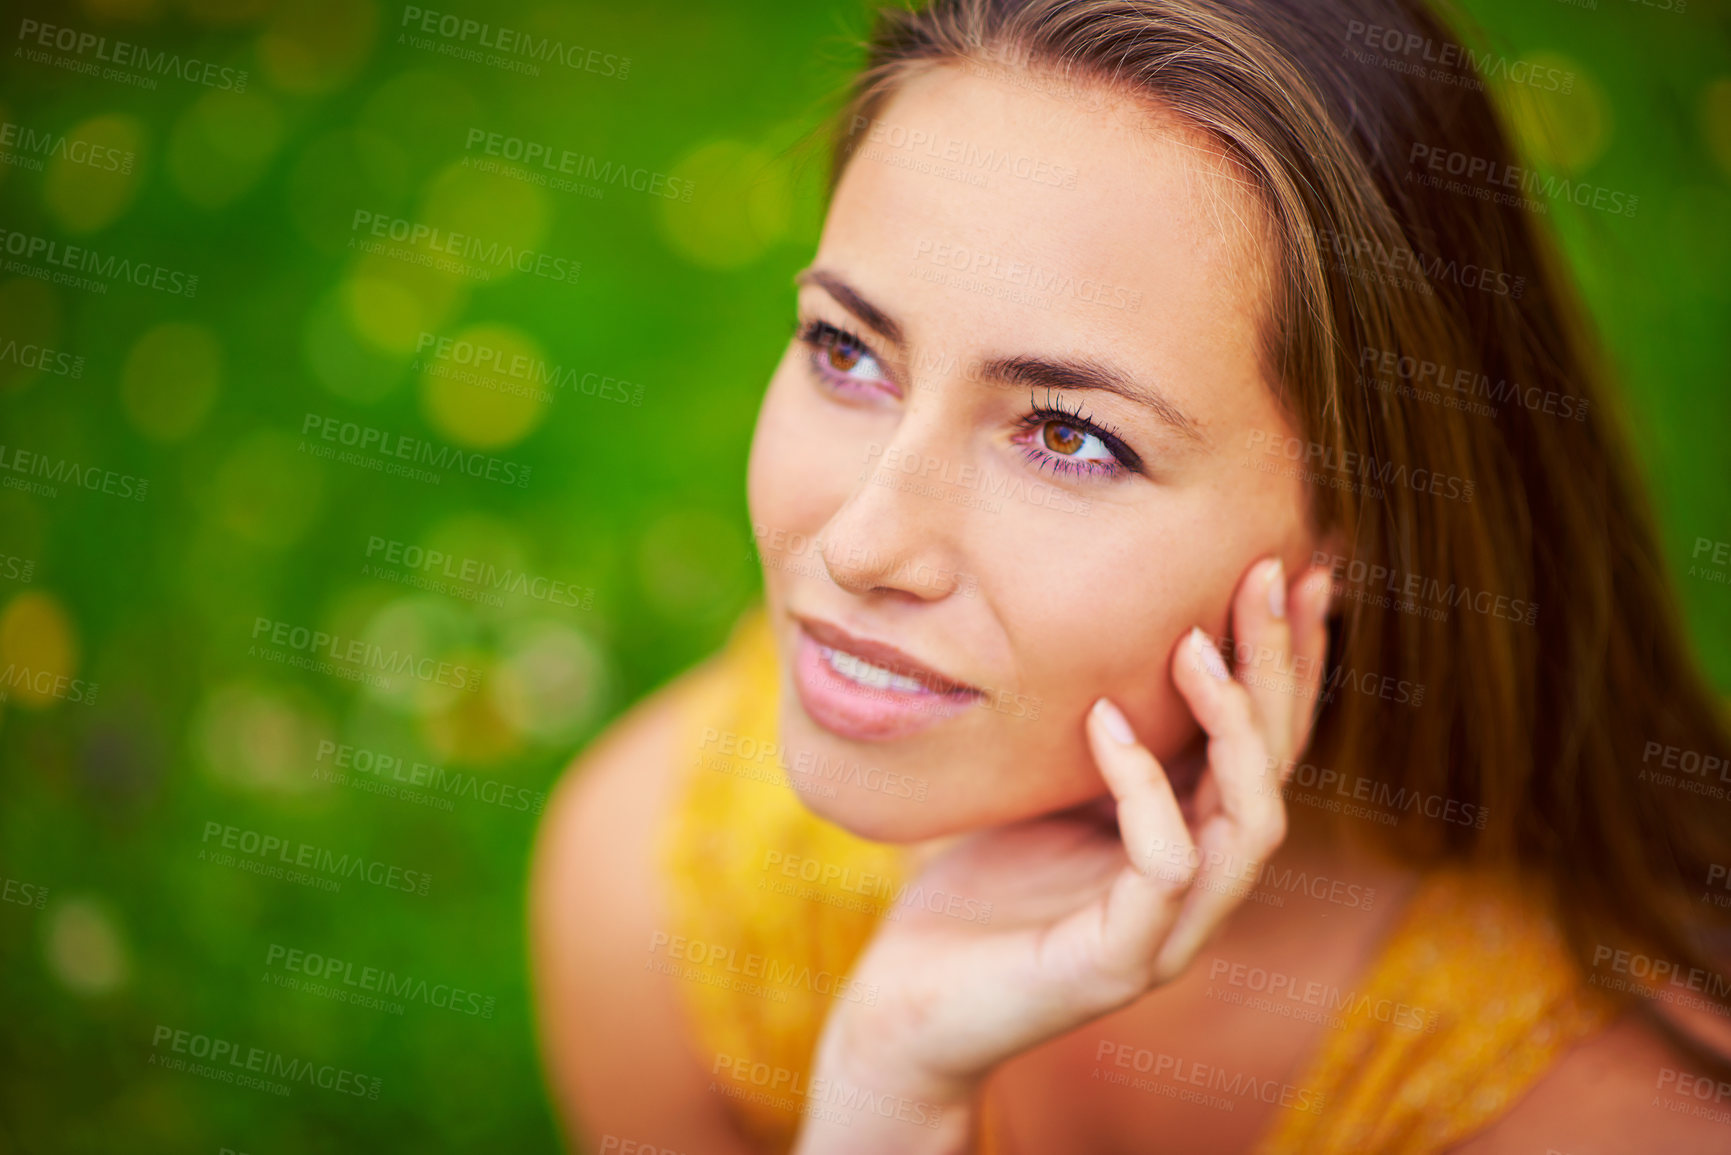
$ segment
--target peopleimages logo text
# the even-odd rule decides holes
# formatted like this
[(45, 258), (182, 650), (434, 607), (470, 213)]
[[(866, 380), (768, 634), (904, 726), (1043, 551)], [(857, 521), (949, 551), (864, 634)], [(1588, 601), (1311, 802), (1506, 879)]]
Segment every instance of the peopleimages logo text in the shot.
[[(63, 484), (124, 499), (144, 501), (149, 491), (149, 479), (49, 455), (38, 451), (0, 444), (0, 475), (6, 488), (26, 489), (33, 486), (46, 491), (44, 496), (57, 496), (57, 486)], [(40, 483), (22, 481), (15, 483), (10, 474), (42, 479)]]
[(0, 122), (0, 163), (14, 163), (34, 171), (41, 171), (43, 159), (56, 159), (106, 172), (131, 173), (136, 159), (133, 152), (9, 121)]
[(275, 861), (286, 867), (317, 871), (340, 878), (359, 878), (371, 885), (426, 896), (432, 879), (429, 872), (410, 870), (360, 855), (337, 854), (330, 849), (208, 819), (204, 824), (201, 843), (208, 847), (214, 841), (218, 848), (264, 859), (275, 857)]
[(466, 451), (436, 442), (338, 418), (309, 412), (303, 418), (301, 434), (363, 453), (375, 453), (380, 456), (505, 484), (526, 487), (531, 475), (531, 466), (474, 451)]
[(424, 978), (398, 974), (390, 970), (363, 965), (313, 951), (272, 943), (266, 951), (266, 966), (293, 973), (321, 983), (336, 984), (361, 992), (422, 1003), (429, 1006), (479, 1018), (492, 1019), (496, 1006), (496, 997), (445, 983), (430, 983)]
[[(422, 332), (417, 339), (416, 354), (443, 365), (474, 370), (474, 375), (441, 374), (486, 388), (495, 388), (486, 375), (502, 375), (530, 386), (564, 389), (603, 400), (642, 406), (643, 385), (595, 372), (552, 364), (545, 359), (479, 342)], [(537, 387), (540, 400), (551, 400), (551, 394)]]
[(382, 751), (342, 744), (327, 739), (320, 741), (316, 755), (315, 780), (341, 776), (379, 783), (393, 783), (412, 788), (426, 787), (437, 796), (447, 798), (468, 798), (510, 810), (542, 813), (546, 799), (545, 793), (469, 772), (448, 770), (443, 767)]
[[(72, 278), (78, 289), (106, 292), (103, 281), (128, 283), (162, 293), (190, 298), (196, 297), (199, 276), (152, 263), (100, 252), (83, 246), (65, 244), (51, 238), (0, 227), (0, 252), (24, 262), (42, 261), (45, 265), (72, 272), (40, 275), (24, 263), (15, 268), (8, 266), (7, 271), (35, 276), (39, 279)], [(76, 274), (87, 274), (102, 280), (92, 281)]]
[[(580, 261), (450, 230), (423, 222), (359, 208), (353, 212), (350, 232), (407, 245), (412, 250), (422, 250), (423, 264), (430, 264), (449, 272), (472, 276), (476, 272), (490, 276), (495, 272), (512, 270), (560, 283), (573, 284), (578, 282), (582, 266)], [(464, 261), (476, 263), (474, 269), (461, 265)], [(351, 247), (361, 247), (370, 252), (379, 250), (357, 246), (351, 237)], [(441, 257), (454, 259), (443, 264), (435, 259)]]
[(416, 654), (412, 651), (390, 650), (359, 638), (350, 638), (284, 621), (257, 616), (250, 635), (256, 643), (261, 639), (267, 644), (392, 675), (408, 676), (424, 682), (472, 692), (480, 688), (481, 674), (476, 668)]
[(123, 40), (117, 40), (78, 29), (23, 18), (16, 38), (21, 42), (101, 63), (136, 69), (153, 76), (171, 76), (186, 82), (226, 91), (245, 92), (248, 80), (248, 71), (159, 50)]
[(602, 185), (612, 184), (654, 197), (691, 203), (695, 186), (692, 181), (642, 167), (634, 167), (548, 144), (472, 126), (468, 131), (465, 142), (465, 153), (479, 152), (549, 174), (589, 181)]
[[(172, 1054), (183, 1055), (215, 1065), (227, 1063), (227, 1069), (216, 1068), (225, 1075), (219, 1081), (234, 1082), (234, 1073), (241, 1072), (270, 1080), (281, 1080), (287, 1083), (303, 1083), (338, 1093), (377, 1100), (383, 1080), (329, 1064), (317, 1064), (256, 1046), (244, 1047), (234, 1041), (158, 1024), (152, 1038), (152, 1051), (165, 1050)], [(152, 1054), (150, 1064), (175, 1069), (175, 1064)], [(218, 1072), (196, 1072), (214, 1075)]]
[[(539, 74), (531, 62), (557, 63), (567, 68), (623, 81), (629, 77), (631, 58), (607, 53), (543, 36), (417, 6), (405, 6), (399, 26), (407, 32), (419, 33), (426, 37), (439, 37), (455, 49), (444, 54), (481, 63), (512, 63), (526, 66), (530, 74)], [(497, 56), (483, 56), (483, 50)]]

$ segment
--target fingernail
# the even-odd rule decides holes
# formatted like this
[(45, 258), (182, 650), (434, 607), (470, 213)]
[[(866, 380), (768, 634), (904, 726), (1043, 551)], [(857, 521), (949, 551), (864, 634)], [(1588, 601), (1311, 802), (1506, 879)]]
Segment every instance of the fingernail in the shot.
[(1283, 560), (1276, 558), (1268, 576), (1268, 602), (1270, 611), (1274, 618), (1281, 619), (1286, 618), (1287, 608), (1287, 595)]
[(1099, 698), (1093, 708), (1109, 735), (1121, 745), (1132, 746), (1136, 741), (1135, 736), (1127, 720), (1119, 709), (1107, 698)]
[(1230, 676), (1220, 652), (1199, 627), (1194, 627), (1189, 640), (1196, 657), (1206, 672), (1218, 680), (1227, 681)]

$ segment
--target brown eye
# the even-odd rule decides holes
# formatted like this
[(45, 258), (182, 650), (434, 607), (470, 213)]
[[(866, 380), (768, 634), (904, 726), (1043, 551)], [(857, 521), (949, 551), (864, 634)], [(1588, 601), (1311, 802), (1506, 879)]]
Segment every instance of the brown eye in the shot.
[(1058, 422), (1048, 421), (1043, 427), (1042, 439), (1047, 448), (1067, 456), (1073, 455), (1081, 450), (1086, 441), (1086, 434), (1071, 426)]
[(839, 372), (850, 372), (859, 362), (864, 355), (864, 350), (851, 342), (838, 340), (829, 344), (825, 352), (826, 359), (830, 367)]
[(888, 383), (888, 376), (868, 346), (853, 335), (822, 322), (813, 322), (801, 337), (810, 346), (813, 368), (833, 381), (871, 384)]

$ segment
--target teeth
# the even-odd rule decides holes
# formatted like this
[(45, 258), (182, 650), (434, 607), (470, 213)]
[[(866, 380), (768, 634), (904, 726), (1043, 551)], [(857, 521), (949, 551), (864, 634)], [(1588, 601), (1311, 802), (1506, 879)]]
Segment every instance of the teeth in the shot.
[(819, 646), (821, 655), (833, 670), (844, 678), (866, 687), (881, 690), (893, 690), (906, 693), (922, 693), (928, 688), (918, 680), (870, 663), (854, 655), (828, 647)]

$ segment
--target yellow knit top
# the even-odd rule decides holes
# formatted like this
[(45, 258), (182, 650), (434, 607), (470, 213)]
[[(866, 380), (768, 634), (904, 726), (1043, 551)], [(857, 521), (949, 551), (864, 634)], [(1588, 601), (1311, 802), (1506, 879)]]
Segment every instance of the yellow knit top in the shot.
[[(788, 1151), (804, 1112), (822, 1108), (809, 1085), (809, 1059), (829, 1009), (840, 1000), (872, 1001), (876, 994), (848, 978), (852, 962), (910, 882), (901, 848), (862, 840), (810, 813), (798, 794), (831, 792), (837, 781), (873, 768), (797, 757), (777, 744), (779, 673), (772, 639), (761, 609), (742, 617), (721, 657), (696, 680), (686, 721), (691, 759), (661, 831), (658, 852), (671, 922), (651, 961), (680, 988), (716, 1092), (762, 1151)], [(1322, 1094), (1321, 1112), (1285, 1111), (1255, 1147), (1255, 1155), (1430, 1155), (1460, 1143), (1505, 1112), (1574, 1042), (1603, 1028), (1616, 1011), (1610, 999), (1581, 981), (1552, 923), (1506, 885), (1451, 869), (1423, 880), (1358, 987), (1357, 1013), (1325, 1037), (1296, 1084)], [(1367, 1013), (1384, 998), (1427, 1009), (1436, 1021), (1423, 1032)], [(989, 1116), (981, 1121), (981, 1152), (1000, 1150)], [(990, 909), (973, 908), (962, 916), (989, 921)]]

